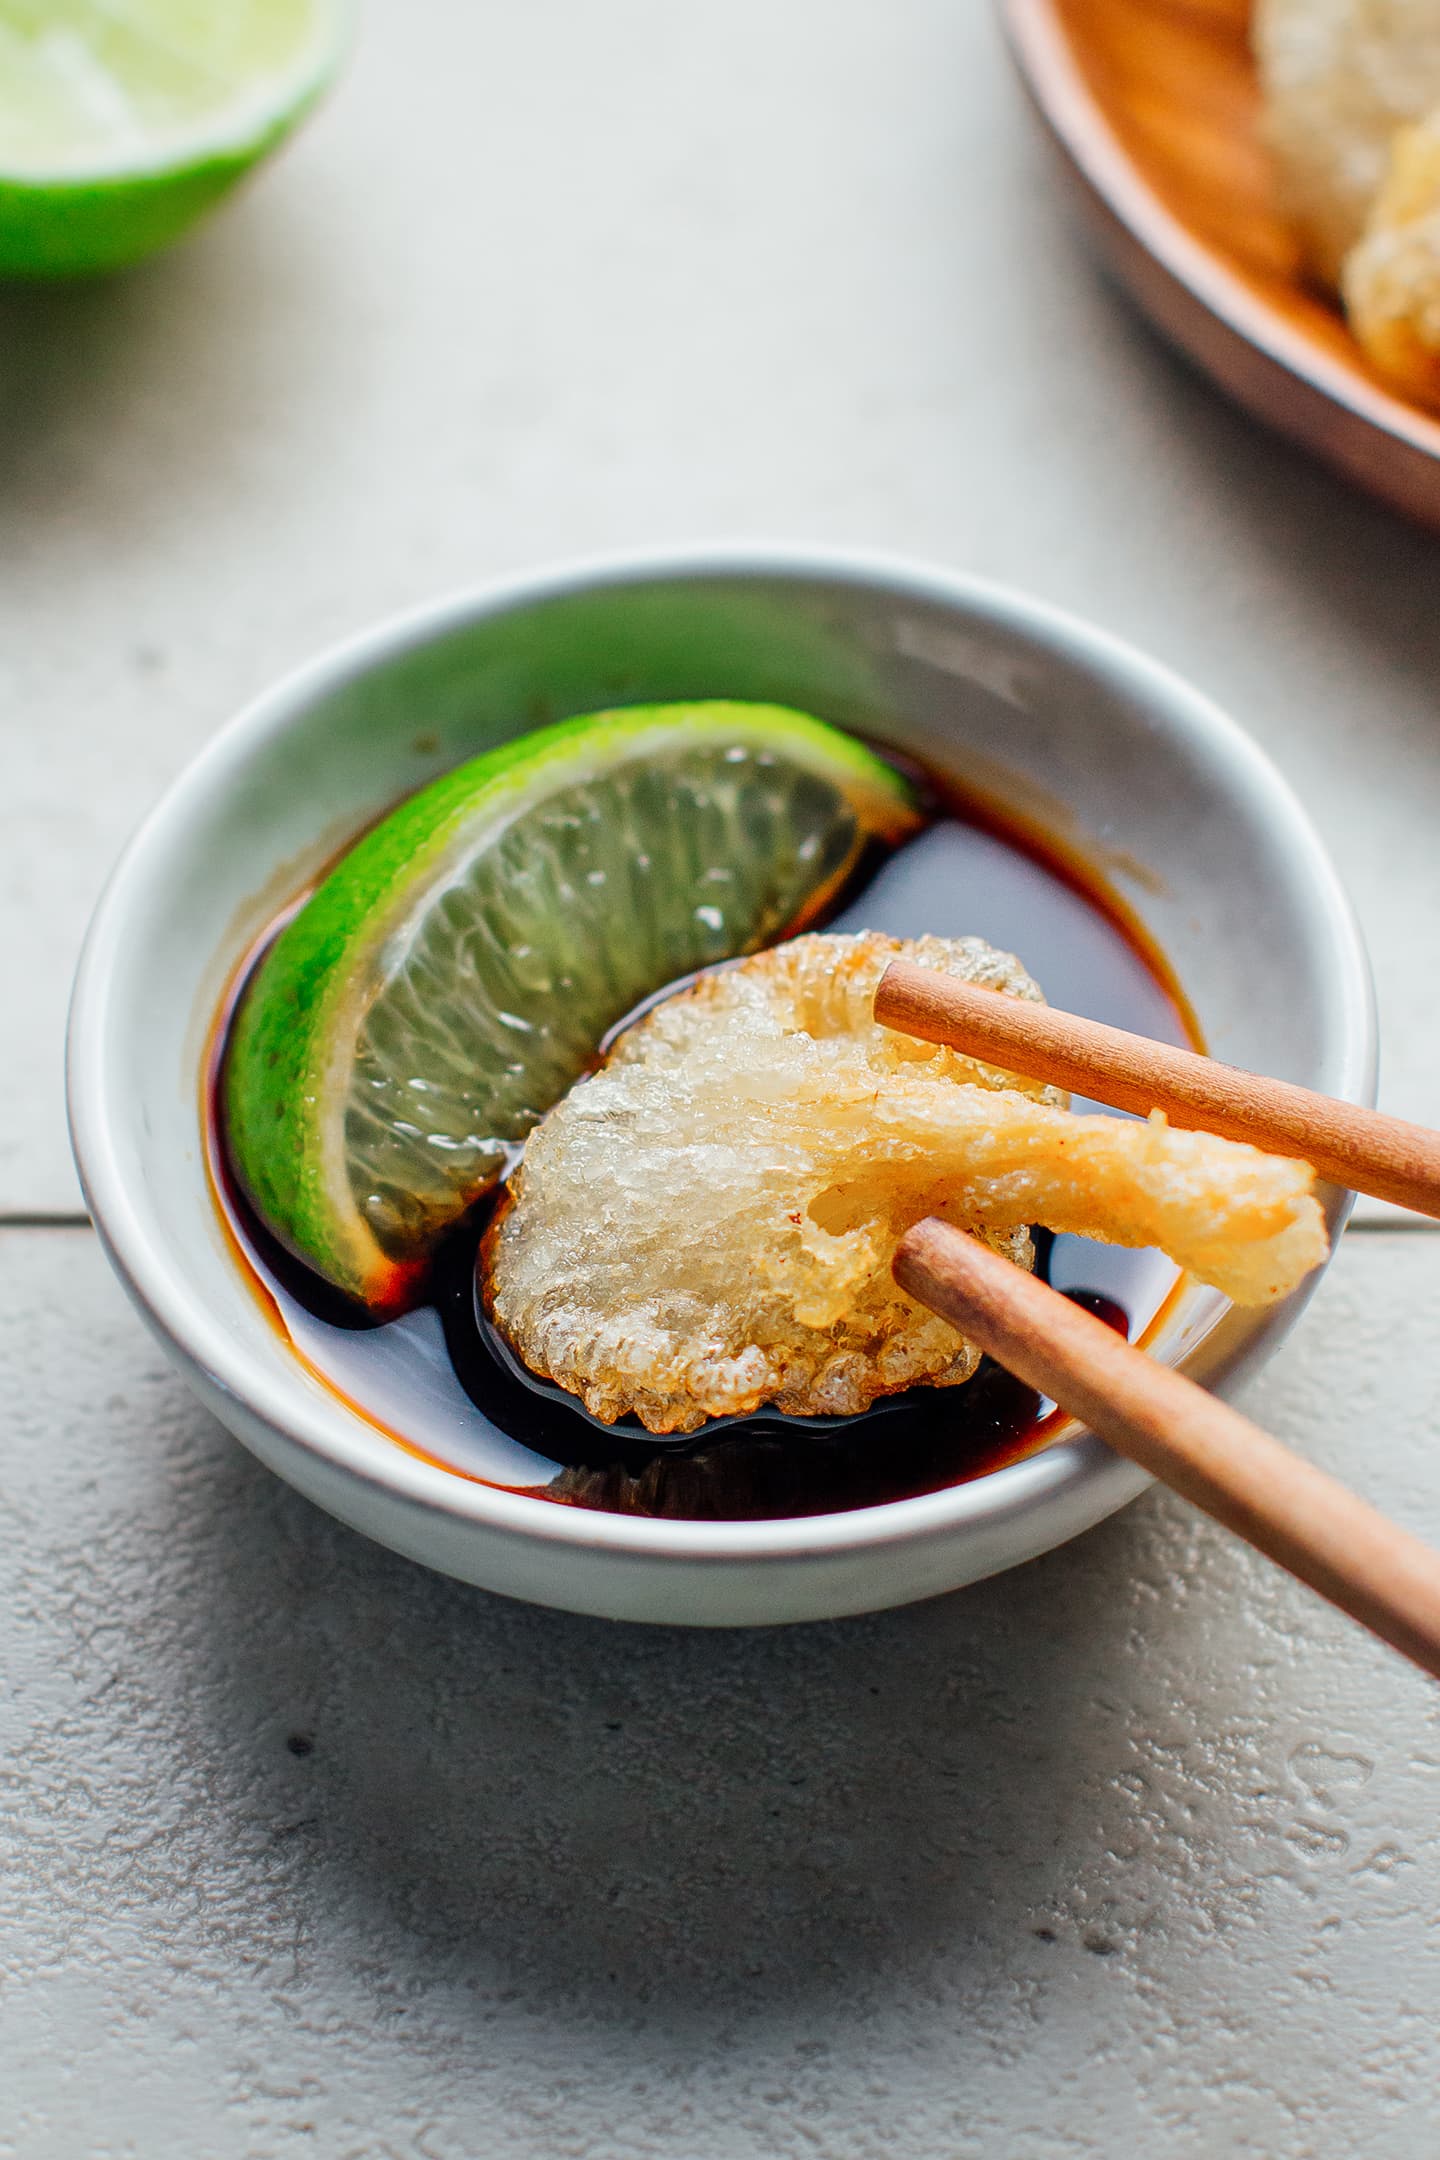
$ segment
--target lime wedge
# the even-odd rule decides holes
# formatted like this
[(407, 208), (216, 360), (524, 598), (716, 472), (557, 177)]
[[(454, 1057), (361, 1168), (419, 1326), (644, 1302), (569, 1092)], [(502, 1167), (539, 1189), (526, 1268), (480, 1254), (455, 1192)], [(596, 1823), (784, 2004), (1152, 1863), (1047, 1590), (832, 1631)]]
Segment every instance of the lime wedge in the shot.
[(297, 123), (333, 74), (350, 19), (347, 0), (0, 0), (0, 276), (59, 276), (111, 270), (133, 262), (172, 241)]
[(227, 1056), (223, 1103), (232, 1165), (248, 1197), (275, 1235), (330, 1282), (377, 1311), (397, 1309), (416, 1293), (436, 1238), (497, 1181), (508, 1152), (589, 1064), (604, 1033), (646, 996), (695, 968), (751, 951), (812, 923), (838, 893), (870, 840), (899, 841), (919, 823), (909, 783), (858, 742), (814, 719), (783, 708), (719, 702), (634, 708), (579, 718), (531, 734), (462, 766), (411, 797), (350, 850), (269, 949), (240, 1003)]

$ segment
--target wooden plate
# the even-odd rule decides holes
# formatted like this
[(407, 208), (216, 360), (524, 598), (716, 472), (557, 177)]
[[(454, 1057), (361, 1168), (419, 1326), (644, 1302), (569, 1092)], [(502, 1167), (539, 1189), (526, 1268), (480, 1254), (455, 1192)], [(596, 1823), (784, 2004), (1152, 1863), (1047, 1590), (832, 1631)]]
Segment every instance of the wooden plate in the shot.
[(1258, 137), (1258, 85), (1248, 43), (1249, 0), (1002, 0), (1011, 47), (1023, 77), (1065, 161), (1087, 214), (1122, 282), (1161, 329), (1251, 411), (1383, 499), (1440, 528), (1440, 423), (1393, 395), (1371, 373), (1338, 312), (1303, 286), (1294, 240), (1273, 209), (1269, 170)]

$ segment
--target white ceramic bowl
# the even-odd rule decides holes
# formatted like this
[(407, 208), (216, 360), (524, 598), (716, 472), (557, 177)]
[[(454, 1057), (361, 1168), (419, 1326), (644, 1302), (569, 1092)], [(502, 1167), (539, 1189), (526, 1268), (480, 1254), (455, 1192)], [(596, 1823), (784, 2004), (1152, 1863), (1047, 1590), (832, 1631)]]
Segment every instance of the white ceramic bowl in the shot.
[[(895, 744), (1048, 822), (1105, 868), (1175, 965), (1217, 1055), (1361, 1102), (1374, 1100), (1375, 1040), (1369, 972), (1352, 915), (1317, 836), (1276, 771), (1236, 726), (1181, 682), (1115, 641), (1037, 603), (954, 576), (887, 561), (762, 547), (602, 562), (509, 582), (370, 632), (291, 678), (226, 727), (180, 779), (129, 846), (97, 909), (76, 981), (69, 1044), (70, 1121), (80, 1174), (105, 1248), (136, 1304), (201, 1400), (272, 1468), (345, 1522), (438, 1569), (517, 1597), (625, 1619), (722, 1625), (807, 1619), (879, 1608), (951, 1589), (1041, 1553), (1108, 1515), (1142, 1489), (1144, 1475), (1084, 1433), (977, 1482), (865, 1510), (793, 1520), (704, 1523), (608, 1516), (470, 1483), (410, 1456), (318, 1387), (263, 1318), (222, 1237), (205, 1177), (197, 1075), (209, 1022), (226, 975), (278, 902), (372, 816), (438, 771), (542, 719), (628, 701), (724, 695), (792, 703)], [(1243, 1316), (1196, 1289), (1172, 1307), (1155, 1351), (1215, 1387), (1232, 1385), (1275, 1347), (1304, 1302)], [(1329, 1223), (1339, 1233), (1347, 1197), (1328, 1195)]]

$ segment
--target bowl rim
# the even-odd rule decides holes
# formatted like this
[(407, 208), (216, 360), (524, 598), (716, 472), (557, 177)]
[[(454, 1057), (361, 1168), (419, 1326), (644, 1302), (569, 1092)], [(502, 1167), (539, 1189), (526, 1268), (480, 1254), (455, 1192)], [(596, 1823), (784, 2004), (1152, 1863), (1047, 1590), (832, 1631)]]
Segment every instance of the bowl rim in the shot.
[[(83, 944), (71, 999), (66, 1062), (71, 1145), (92, 1221), (126, 1288), (161, 1340), (268, 1429), (345, 1477), (426, 1514), (447, 1516), (453, 1524), (592, 1553), (681, 1562), (795, 1561), (879, 1550), (961, 1533), (980, 1534), (1093, 1484), (1109, 1490), (1108, 1513), (1147, 1481), (1084, 1431), (972, 1482), (844, 1513), (717, 1522), (627, 1516), (571, 1507), (470, 1479), (403, 1451), (356, 1413), (307, 1393), (300, 1380), (257, 1364), (188, 1281), (181, 1260), (150, 1232), (127, 1187), (116, 1136), (127, 1113), (115, 1100), (106, 1062), (112, 988), (135, 910), (170, 845), (261, 748), (322, 697), (467, 626), (525, 607), (607, 587), (726, 580), (821, 582), (976, 615), (1125, 692), (1221, 761), (1237, 793), (1258, 796), (1277, 847), (1314, 887), (1316, 928), (1335, 952), (1335, 983), (1327, 1034), (1344, 1099), (1373, 1103), (1377, 1071), (1375, 1002), (1369, 964), (1353, 910), (1318, 833), (1276, 766), (1235, 721), (1182, 678), (1105, 629), (1004, 585), (885, 552), (781, 543), (734, 541), (598, 554), (511, 575), (413, 607), (329, 646), (246, 704), (189, 761), (129, 840), (102, 891)], [(1298, 1305), (1276, 1307), (1247, 1332), (1243, 1361), (1253, 1364), (1289, 1329)]]

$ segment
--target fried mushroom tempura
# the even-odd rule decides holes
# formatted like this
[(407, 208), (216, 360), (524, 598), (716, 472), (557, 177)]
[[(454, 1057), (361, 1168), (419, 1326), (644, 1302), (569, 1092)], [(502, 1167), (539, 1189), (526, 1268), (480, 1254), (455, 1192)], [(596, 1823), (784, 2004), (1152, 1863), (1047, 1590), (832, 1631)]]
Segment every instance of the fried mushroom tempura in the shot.
[(1398, 128), (1418, 122), (1440, 105), (1440, 4), (1435, 0), (1257, 0), (1252, 32), (1264, 98), (1264, 132), (1273, 155), (1282, 207), (1300, 235), (1310, 273), (1332, 289), (1339, 289), (1345, 256), (1361, 240), (1373, 202), (1390, 166), (1392, 141)]
[(1242, 1304), (1284, 1296), (1324, 1255), (1327, 1242), (1308, 1167), (1211, 1136), (1107, 1116), (1073, 1117), (1057, 1094), (877, 1026), (870, 1010), (880, 974), (897, 956), (1029, 997), (1040, 995), (1016, 962), (977, 941), (862, 936), (810, 935), (703, 978), (630, 1028), (599, 1073), (576, 1086), (537, 1128), (481, 1256), (487, 1311), (527, 1366), (577, 1395), (605, 1423), (633, 1411), (654, 1433), (693, 1432), (710, 1417), (750, 1413), (767, 1404), (800, 1415), (851, 1414), (916, 1383), (958, 1385), (979, 1363), (976, 1349), (899, 1289), (890, 1272), (895, 1243), (914, 1222), (934, 1214), (972, 1231), (1025, 1267), (1033, 1263), (1027, 1226), (1037, 1223), (1124, 1245), (1156, 1246)]
[(1257, 0), (1253, 37), (1265, 101), (1264, 130), (1274, 156), (1280, 202), (1299, 235), (1310, 275), (1341, 294), (1352, 331), (1378, 372), (1413, 401), (1440, 410), (1440, 0)]
[(1439, 109), (1420, 125), (1400, 130), (1394, 141), (1388, 174), (1372, 208), (1364, 238), (1345, 260), (1343, 292), (1352, 330), (1376, 368), (1414, 401), (1440, 411), (1440, 113)]

